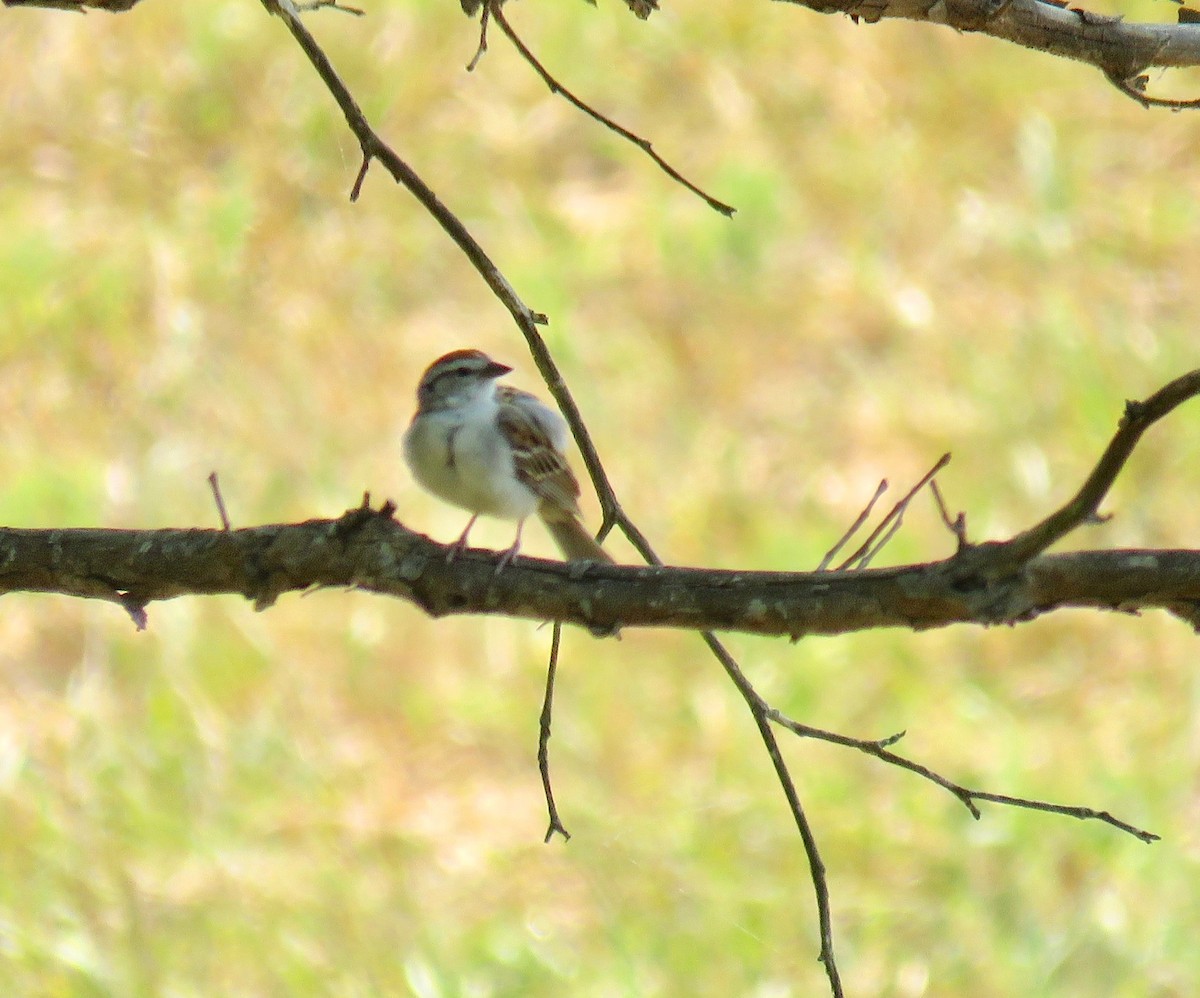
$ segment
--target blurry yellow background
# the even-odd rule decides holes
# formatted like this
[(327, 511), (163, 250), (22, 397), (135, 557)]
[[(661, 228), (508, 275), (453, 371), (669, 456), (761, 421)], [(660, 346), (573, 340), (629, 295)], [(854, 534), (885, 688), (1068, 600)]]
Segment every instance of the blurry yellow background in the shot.
[[(565, 84), (647, 138), (683, 173), (740, 209), (729, 221), (671, 182), (638, 152), (550, 95), (498, 34), (476, 73), (464, 73), (478, 33), (453, 2), (364, 2), (370, 16), (308, 15), (308, 22), (378, 129), (469, 225), (528, 304), (552, 317), (547, 335), (625, 504), (668, 561), (721, 567), (812, 568), (885, 475), (899, 487), (953, 450), (943, 489), (978, 540), (1023, 528), (1072, 493), (1113, 430), (1122, 406), (1197, 364), (1200, 117), (1141, 110), (1087, 68), (920, 24), (855, 25), (786, 5), (675, 2), (643, 24), (614, 1), (510, 4), (509, 18)], [(508, 620), (427, 620), (412, 606), (363, 594), (322, 592), (258, 613), (233, 597), (153, 604), (145, 634), (112, 606), (16, 595), (0, 601), (0, 991), (7, 995), (806, 996), (824, 994), (807, 866), (766, 759), (737, 697), (693, 634), (628, 632), (620, 643), (567, 634), (552, 747), (557, 795), (573, 840), (548, 845), (533, 750), (548, 629)], [(441, 230), (377, 168), (356, 205), (346, 200), (360, 156), (334, 105), (280, 23), (251, 0), (146, 3), (120, 17), (5, 10), (0, 21), (0, 522), (15, 526), (216, 526), (205, 476), (218, 469), (235, 526), (340, 514), (368, 489), (412, 526), (448, 541), (464, 518), (417, 492), (398, 456), (416, 377), (439, 352), (473, 344), (516, 366), (513, 384), (539, 388), (515, 327)], [(1178, 621), (1076, 612), (998, 631), (886, 632), (800, 642), (730, 639), (759, 688), (799, 720), (870, 738), (908, 729), (900, 749), (973, 787), (1106, 808), (1165, 837), (1152, 847), (1097, 824), (989, 807), (980, 823), (931, 784), (830, 746), (785, 742), (830, 872), (838, 953), (849, 993), (866, 996), (1187, 996), (1200, 990), (1200, 704), (1196, 638)], [(1193, 402), (1149, 435), (1107, 504), (1116, 519), (1070, 538), (1075, 546), (1198, 546), (1200, 405)], [(923, 499), (886, 555), (893, 562), (944, 557), (952, 542)], [(474, 541), (506, 545), (512, 528), (489, 524)], [(527, 551), (549, 553), (547, 538), (531, 526)]]

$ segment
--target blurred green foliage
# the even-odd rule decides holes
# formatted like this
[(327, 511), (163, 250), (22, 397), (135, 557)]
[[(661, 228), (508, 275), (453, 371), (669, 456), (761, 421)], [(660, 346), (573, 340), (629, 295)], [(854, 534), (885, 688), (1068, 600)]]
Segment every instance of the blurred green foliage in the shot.
[[(885, 475), (899, 486), (952, 449), (943, 487), (978, 539), (1025, 527), (1074, 490), (1113, 428), (1124, 401), (1196, 365), (1198, 119), (1138, 109), (1086, 68), (925, 25), (860, 26), (786, 5), (672, 3), (645, 24), (617, 5), (513, 4), (509, 16), (552, 71), (740, 212), (726, 221), (668, 180), (637, 152), (551, 96), (497, 34), (475, 74), (464, 73), (477, 33), (452, 2), (378, 2), (364, 19), (317, 13), (307, 20), (381, 132), (467, 222), (529, 304), (552, 315), (547, 333), (626, 505), (671, 562), (784, 569), (813, 566)], [(692, 635), (627, 633), (619, 643), (567, 636), (553, 747), (557, 794), (573, 840), (548, 846), (533, 753), (547, 630), (502, 620), (426, 620), (413, 607), (354, 593), (315, 593), (260, 614), (232, 598), (155, 604), (141, 634), (114, 608), (49, 597), (5, 597), (0, 620), (0, 988), (5, 995), (809, 996), (823, 993), (807, 867), (769, 768), (734, 694)], [(217, 468), (236, 525), (340, 513), (367, 490), (395, 498), (406, 522), (447, 540), (462, 519), (416, 491), (397, 449), (418, 372), (439, 352), (471, 343), (517, 365), (516, 383), (537, 386), (514, 326), (443, 234), (379, 169), (349, 204), (359, 153), (331, 101), (282, 28), (250, 0), (145, 4), (121, 17), (7, 10), (0, 18), (0, 455), (0, 521), (18, 526), (216, 525), (205, 476)], [(872, 634), (801, 642), (731, 639), (761, 690), (801, 720), (867, 737), (908, 729), (903, 750), (974, 787), (1106, 808), (1165, 837), (1151, 848), (1103, 826), (989, 807), (980, 823), (928, 784), (826, 745), (786, 744), (830, 870), (838, 950), (850, 994), (884, 996), (1192, 996), (1200, 986), (1200, 725), (1195, 636), (1166, 618), (1064, 613), (1014, 629)], [(1070, 539), (1073, 545), (1195, 546), (1200, 533), (1197, 410), (1188, 406), (1148, 436), (1110, 500), (1115, 520)], [(920, 503), (887, 554), (894, 561), (935, 559), (952, 547), (932, 508)], [(488, 526), (477, 542), (507, 544), (508, 526)]]

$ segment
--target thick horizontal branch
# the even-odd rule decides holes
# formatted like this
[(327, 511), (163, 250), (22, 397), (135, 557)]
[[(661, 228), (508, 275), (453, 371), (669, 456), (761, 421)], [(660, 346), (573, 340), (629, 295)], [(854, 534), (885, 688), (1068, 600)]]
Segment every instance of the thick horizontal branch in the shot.
[(663, 627), (786, 635), (837, 634), (882, 627), (924, 629), (968, 622), (987, 625), (1025, 621), (1061, 607), (1088, 607), (1130, 612), (1163, 608), (1200, 630), (1200, 550), (1128, 550), (1039, 556), (1008, 577), (964, 571), (961, 556), (934, 563), (865, 571), (792, 573), (723, 571), (696, 568), (584, 565), (518, 558), (497, 578), (495, 554), (472, 550), (447, 566), (445, 548), (395, 522), (387, 506), (382, 512), (360, 507), (339, 518), (231, 530), (0, 529), (0, 592), (43, 592), (109, 600), (123, 606), (141, 624), (147, 603), (187, 595), (239, 594), (265, 609), (284, 593), (319, 587), (350, 586), (411, 601), (432, 615), (487, 614), (574, 623), (604, 634), (621, 627)]

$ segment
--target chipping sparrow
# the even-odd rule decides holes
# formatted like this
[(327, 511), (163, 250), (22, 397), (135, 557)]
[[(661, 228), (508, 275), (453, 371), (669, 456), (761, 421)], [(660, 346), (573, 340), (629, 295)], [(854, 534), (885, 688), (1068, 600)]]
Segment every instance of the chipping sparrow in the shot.
[(524, 519), (537, 512), (567, 560), (612, 561), (582, 525), (577, 498), (581, 490), (565, 459), (568, 429), (560, 414), (526, 392), (495, 383), (512, 369), (476, 349), (452, 351), (436, 361), (424, 372), (417, 390), (418, 408), (404, 437), (404, 458), (418, 483), (436, 496), (473, 514), (447, 557), (449, 562), (465, 547), (469, 531), (480, 514), (518, 521), (515, 543), (503, 553), (496, 574), (518, 553)]

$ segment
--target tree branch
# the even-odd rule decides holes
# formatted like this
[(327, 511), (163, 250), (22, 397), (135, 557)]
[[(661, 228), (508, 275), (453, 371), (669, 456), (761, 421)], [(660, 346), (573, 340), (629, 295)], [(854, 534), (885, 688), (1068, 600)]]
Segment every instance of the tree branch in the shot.
[(349, 586), (410, 601), (432, 615), (484, 614), (572, 623), (603, 634), (620, 627), (666, 627), (696, 631), (720, 630), (782, 636), (835, 635), (885, 626), (923, 630), (957, 623), (1016, 624), (1065, 607), (1087, 607), (1135, 613), (1145, 609), (1164, 609), (1200, 630), (1200, 550), (1129, 550), (1042, 555), (1003, 581), (963, 577), (956, 557), (933, 563), (862, 571), (781, 573), (682, 568), (573, 564), (519, 557), (496, 579), (496, 553), (471, 550), (447, 566), (444, 547), (392, 520), (390, 505), (380, 510), (357, 508), (340, 517), (236, 529), (0, 529), (0, 593), (42, 592), (108, 600), (125, 607), (189, 595), (238, 594), (265, 610), (281, 595), (317, 587)]
[(1002, 546), (1005, 559), (1019, 563), (1045, 550), (1081, 524), (1098, 518), (1100, 505), (1145, 431), (1184, 402), (1200, 394), (1200, 370), (1195, 370), (1172, 381), (1143, 402), (1128, 401), (1116, 433), (1094, 468), (1075, 496), (1046, 519), (1011, 539)]
[[(1138, 23), (1041, 0), (786, 0), (820, 13), (843, 13), (870, 24), (885, 18), (899, 18), (944, 24), (961, 31), (979, 32), (1034, 50), (1091, 64), (1100, 70), (1128, 96), (1147, 104), (1157, 103), (1143, 94), (1137, 76), (1149, 67), (1175, 68), (1200, 65), (1200, 25), (1191, 23), (1169, 24)], [(1170, 102), (1165, 106), (1190, 106), (1185, 102)]]

